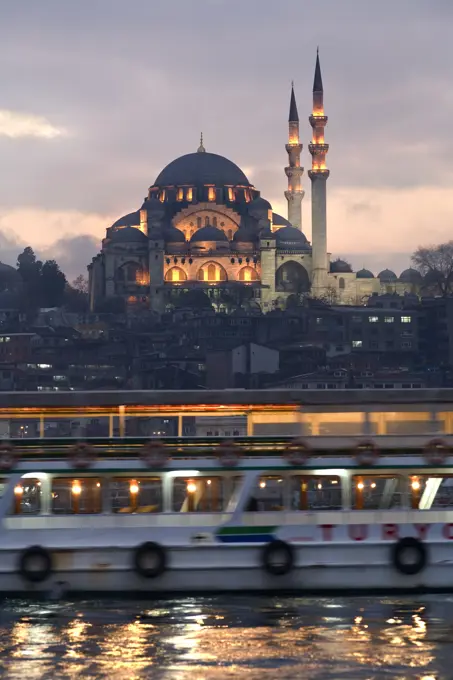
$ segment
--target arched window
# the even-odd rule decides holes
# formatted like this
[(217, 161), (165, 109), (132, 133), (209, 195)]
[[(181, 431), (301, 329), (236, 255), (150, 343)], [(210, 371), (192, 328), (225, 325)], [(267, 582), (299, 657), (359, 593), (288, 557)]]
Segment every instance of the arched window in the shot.
[(209, 216), (205, 217), (205, 226), (208, 226), (209, 224), (209, 217), (207, 217)]
[(310, 282), (308, 274), (305, 268), (297, 262), (293, 261), (288, 261), (281, 265), (276, 272), (276, 289), (278, 292), (299, 293), (308, 292), (310, 289)]
[(125, 281), (129, 283), (133, 282), (137, 282), (141, 280), (143, 274), (143, 270), (139, 264), (135, 262), (125, 262), (117, 271), (117, 279), (120, 281)]
[(181, 282), (187, 280), (187, 276), (185, 272), (179, 267), (175, 266), (166, 271), (165, 277), (165, 281), (170, 282)]
[(205, 264), (199, 269), (197, 277), (200, 281), (214, 282), (227, 281), (227, 277), (225, 269), (219, 263), (215, 262), (210, 262)]
[(342, 277), (340, 277), (339, 280), (339, 289), (345, 289), (345, 279)]
[(201, 217), (197, 217), (197, 227), (200, 228), (201, 228), (202, 224), (202, 220)]
[(260, 280), (257, 273), (256, 270), (251, 267), (243, 267), (239, 272), (238, 278), (240, 282), (241, 281), (248, 282)]
[(229, 229), (227, 233), (229, 241), (230, 239), (230, 242), (233, 238), (233, 230), (231, 229)]
[(215, 227), (217, 227), (217, 217), (213, 217), (212, 220), (212, 225)]

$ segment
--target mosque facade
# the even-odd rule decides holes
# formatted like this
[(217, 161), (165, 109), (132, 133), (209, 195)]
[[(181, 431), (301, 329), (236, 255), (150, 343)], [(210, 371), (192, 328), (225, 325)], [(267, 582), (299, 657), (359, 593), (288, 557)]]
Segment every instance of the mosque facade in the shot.
[(312, 161), (308, 175), (311, 182), (312, 242), (308, 241), (302, 225), (303, 175), (298, 111), (293, 87), (291, 91), (287, 150), (288, 164), (285, 171), (289, 185), (285, 193), (288, 205), (287, 219), (273, 211), (271, 205), (250, 182), (240, 168), (227, 158), (205, 151), (202, 137), (197, 151), (180, 157), (168, 164), (157, 177), (140, 209), (122, 217), (106, 230), (101, 250), (88, 266), (90, 305), (93, 311), (107, 298), (120, 297), (136, 308), (145, 307), (161, 313), (187, 300), (207, 297), (218, 312), (239, 306), (259, 313), (287, 306), (289, 297), (309, 295), (337, 304), (362, 304), (374, 293), (395, 293), (416, 292), (421, 283), (421, 275), (410, 268), (399, 276), (387, 269), (376, 277), (366, 269), (354, 272), (348, 262), (332, 258), (327, 249), (327, 155), (329, 147), (324, 138), (328, 119), (324, 110), (324, 93), (318, 53), (316, 60), (313, 94), (313, 107), (309, 120), (312, 130), (312, 139), (308, 146)]

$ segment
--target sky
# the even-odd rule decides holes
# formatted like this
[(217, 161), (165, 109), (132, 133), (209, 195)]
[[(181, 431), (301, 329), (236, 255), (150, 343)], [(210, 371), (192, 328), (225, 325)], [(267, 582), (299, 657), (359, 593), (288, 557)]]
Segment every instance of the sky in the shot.
[[(197, 150), (201, 130), (206, 150), (226, 156), (239, 165), (276, 211), (286, 216), (285, 187), (287, 124), (291, 79), (295, 82), (305, 169), (309, 167), (311, 93), (317, 44), (320, 49), (329, 150), (327, 161), (331, 174), (328, 183), (328, 247), (333, 257), (347, 257), (356, 269), (366, 266), (376, 273), (387, 266), (399, 272), (409, 265), (411, 253), (419, 246), (452, 239), (453, 213), (453, 131), (453, 52), (452, 48), (453, 2), (449, 0), (340, 0), (306, 1), (287, 0), (0, 0), (0, 260), (12, 264), (25, 245), (31, 245), (41, 257), (56, 258), (70, 279), (86, 271), (86, 266), (98, 249), (106, 230), (119, 216), (138, 209), (159, 171), (176, 157)], [(311, 237), (310, 179), (304, 173), (303, 230)]]

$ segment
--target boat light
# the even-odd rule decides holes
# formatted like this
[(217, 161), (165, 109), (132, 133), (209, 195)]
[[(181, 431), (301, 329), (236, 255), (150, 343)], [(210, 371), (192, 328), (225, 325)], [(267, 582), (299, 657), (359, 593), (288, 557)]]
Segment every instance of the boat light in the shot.
[(138, 483), (134, 480), (132, 480), (130, 484), (130, 493), (133, 494), (137, 494), (139, 491), (139, 487)]
[(419, 480), (415, 479), (414, 479), (411, 484), (411, 486), (414, 491), (418, 491), (420, 488), (420, 484)]
[(78, 480), (75, 480), (72, 485), (72, 494), (76, 496), (80, 495), (82, 491), (82, 489), (81, 485)]
[(100, 488), (101, 485), (100, 482), (97, 482), (96, 485), (97, 488)]
[(191, 494), (196, 492), (197, 488), (195, 483), (193, 481), (189, 481), (187, 485), (187, 492)]
[(23, 493), (23, 487), (20, 485), (16, 485), (14, 489), (14, 494), (17, 496), (21, 496)]
[(372, 489), (376, 488), (376, 484), (374, 481), (372, 484), (371, 482), (371, 487)]
[(208, 479), (207, 481), (207, 485), (211, 485), (212, 481), (211, 483), (211, 479)]
[(317, 486), (317, 487), (320, 491), (322, 489), (322, 485), (320, 482)]
[(261, 481), (260, 484), (260, 488), (264, 489), (266, 487), (266, 483), (265, 481)]
[(359, 482), (357, 485), (357, 487), (359, 490), (363, 490), (364, 488), (364, 484), (363, 482)]

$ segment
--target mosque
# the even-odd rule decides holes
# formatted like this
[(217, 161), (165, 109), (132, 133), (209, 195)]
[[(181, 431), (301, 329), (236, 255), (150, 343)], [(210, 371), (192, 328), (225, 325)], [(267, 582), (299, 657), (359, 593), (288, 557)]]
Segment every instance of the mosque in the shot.
[(106, 230), (101, 250), (88, 266), (91, 310), (95, 310), (107, 298), (121, 296), (130, 305), (163, 312), (187, 300), (207, 297), (216, 311), (226, 311), (239, 305), (251, 311), (264, 312), (287, 306), (289, 296), (309, 295), (337, 304), (362, 304), (374, 293), (395, 293), (416, 292), (422, 281), (420, 274), (412, 269), (405, 270), (399, 277), (391, 270), (384, 270), (376, 277), (366, 269), (354, 272), (348, 262), (332, 258), (327, 250), (327, 227), (326, 210), (328, 170), (326, 160), (329, 147), (325, 140), (326, 115), (320, 61), (317, 53), (313, 89), (313, 107), (309, 120), (312, 130), (312, 139), (308, 146), (313, 161), (308, 174), (311, 182), (312, 240), (310, 244), (302, 228), (303, 173), (298, 113), (293, 86), (291, 90), (289, 114), (288, 165), (285, 169), (288, 185), (285, 195), (288, 205), (287, 218), (273, 212), (271, 205), (250, 182), (242, 170), (226, 157), (205, 151), (202, 137), (198, 150), (173, 160), (158, 175), (140, 209), (122, 217)]

